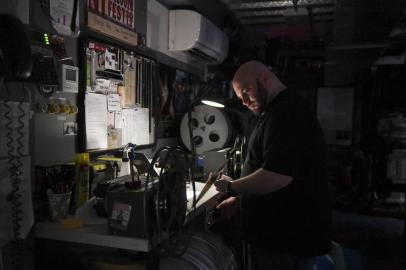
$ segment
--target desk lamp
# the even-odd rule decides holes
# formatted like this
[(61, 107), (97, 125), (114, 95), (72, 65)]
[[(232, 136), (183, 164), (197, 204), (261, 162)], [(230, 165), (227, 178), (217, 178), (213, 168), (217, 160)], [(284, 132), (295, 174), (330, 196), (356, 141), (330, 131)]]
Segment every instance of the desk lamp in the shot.
[(202, 99), (201, 100), (202, 103), (207, 105), (210, 106), (218, 108), (223, 108), (225, 107), (224, 103), (224, 99), (215, 94), (216, 93), (211, 92)]

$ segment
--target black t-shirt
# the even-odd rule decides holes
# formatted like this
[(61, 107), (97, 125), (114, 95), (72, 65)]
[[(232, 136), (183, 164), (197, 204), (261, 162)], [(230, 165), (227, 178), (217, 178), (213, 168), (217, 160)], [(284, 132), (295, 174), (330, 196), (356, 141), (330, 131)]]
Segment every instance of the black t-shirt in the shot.
[(312, 256), (323, 254), (328, 252), (330, 246), (331, 218), (331, 205), (328, 185), (326, 177), (326, 147), (323, 133), (314, 112), (307, 107), (300, 96), (287, 89), (278, 94), (259, 118), (257, 124), (250, 137), (247, 154), (242, 175), (247, 175), (261, 168), (277, 173), (292, 176), (293, 180), (288, 186), (272, 193), (260, 195), (241, 195), (242, 218), (245, 238), (249, 243), (281, 252), (288, 252), (299, 255)]

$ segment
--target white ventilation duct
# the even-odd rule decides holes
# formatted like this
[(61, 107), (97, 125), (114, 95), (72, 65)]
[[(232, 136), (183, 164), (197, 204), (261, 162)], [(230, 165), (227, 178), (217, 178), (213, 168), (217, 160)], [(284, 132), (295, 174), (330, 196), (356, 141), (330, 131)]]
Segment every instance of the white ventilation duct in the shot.
[(194, 11), (181, 9), (177, 10), (169, 10), (169, 51), (178, 51), (190, 54), (204, 62), (214, 64), (221, 63), (226, 58), (228, 51), (228, 39), (227, 35), (206, 18)]

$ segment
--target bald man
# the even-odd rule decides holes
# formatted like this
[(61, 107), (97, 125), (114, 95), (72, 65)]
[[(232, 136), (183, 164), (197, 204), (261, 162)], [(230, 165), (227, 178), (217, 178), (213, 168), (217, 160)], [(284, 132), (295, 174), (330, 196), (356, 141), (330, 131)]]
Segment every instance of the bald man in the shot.
[(253, 270), (306, 269), (313, 269), (314, 257), (328, 252), (330, 248), (331, 209), (328, 185), (326, 178), (326, 148), (323, 134), (314, 112), (307, 107), (303, 99), (285, 86), (265, 65), (257, 61), (251, 61), (242, 64), (235, 74), (232, 83), (236, 95), (246, 107), (258, 116), (256, 127), (252, 131), (248, 144), (247, 155), (241, 177), (234, 180), (225, 175), (214, 183), (218, 191), (234, 195), (217, 205), (223, 217), (230, 218), (240, 209), (244, 239), (251, 245)]

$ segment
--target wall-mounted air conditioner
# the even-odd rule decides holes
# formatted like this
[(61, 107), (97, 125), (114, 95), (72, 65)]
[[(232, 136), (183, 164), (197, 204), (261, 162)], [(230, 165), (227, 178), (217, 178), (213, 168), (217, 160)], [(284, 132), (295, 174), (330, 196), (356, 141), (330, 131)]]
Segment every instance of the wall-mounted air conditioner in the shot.
[(206, 18), (194, 11), (181, 9), (183, 10), (169, 10), (169, 51), (181, 51), (192, 55), (202, 60), (207, 63), (215, 64), (220, 63), (225, 59), (228, 53), (228, 39), (227, 35)]

